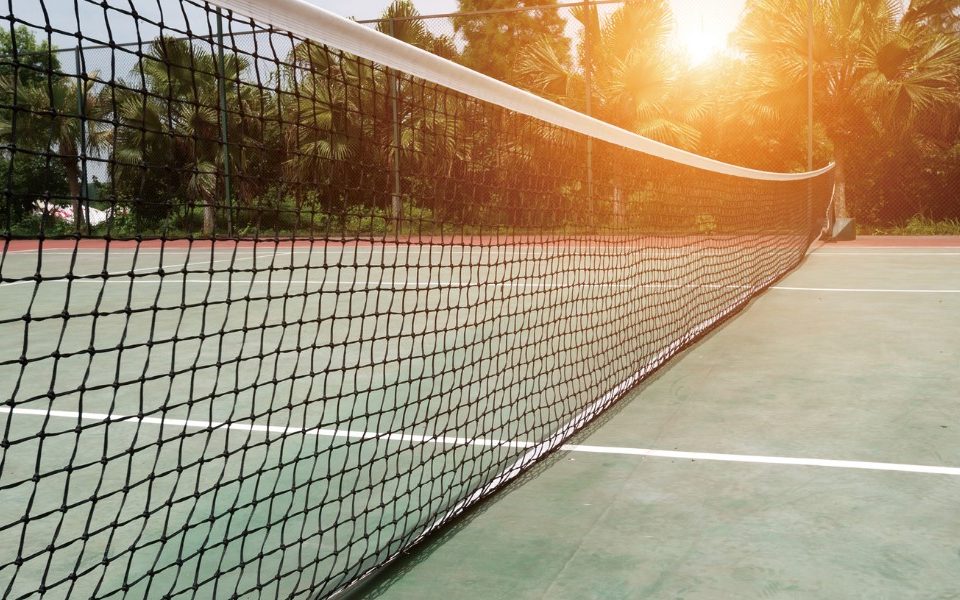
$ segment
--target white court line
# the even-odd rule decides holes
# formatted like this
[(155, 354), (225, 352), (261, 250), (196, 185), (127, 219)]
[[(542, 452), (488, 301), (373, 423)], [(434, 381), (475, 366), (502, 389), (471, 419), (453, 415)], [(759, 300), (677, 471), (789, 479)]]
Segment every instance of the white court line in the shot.
[(682, 459), (730, 462), (837, 468), (949, 475), (960, 476), (960, 468), (952, 467), (859, 461), (748, 455), (656, 450), (649, 449), (576, 445), (567, 445), (562, 448), (569, 451), (578, 452)]
[[(257, 256), (239, 256), (210, 261), (193, 261), (186, 263), (169, 264), (146, 267), (142, 267), (137, 269), (113, 272), (108, 272), (108, 275), (115, 277), (123, 277), (131, 273), (146, 273), (156, 271), (162, 269), (171, 269), (170, 273), (165, 273), (166, 276), (174, 276), (181, 269), (185, 269), (192, 266), (206, 266), (230, 261), (249, 260), (255, 260)], [(23, 279), (25, 280), (0, 283), (0, 287), (7, 287), (11, 286), (38, 283), (33, 279)], [(44, 279), (41, 281), (45, 283), (56, 282), (66, 283), (72, 280), (61, 278), (51, 280)], [(73, 282), (92, 282), (99, 280), (97, 279), (74, 279)], [(278, 252), (275, 256), (283, 256), (291, 254), (286, 252)], [(117, 281), (115, 279), (106, 281)], [(99, 279), (100, 282), (105, 280)]]
[[(0, 406), (0, 413), (47, 418), (59, 418), (117, 424), (137, 425), (147, 424), (173, 428), (219, 431), (236, 430), (254, 433), (276, 433), (284, 435), (298, 434), (334, 438), (377, 440), (458, 446), (502, 447), (523, 449), (538, 446), (534, 442), (393, 433), (384, 434), (356, 430), (271, 426), (237, 422), (224, 422), (151, 417), (141, 417), (101, 413), (19, 408)], [(956, 467), (860, 461), (696, 452), (657, 450), (653, 449), (566, 444), (559, 447), (561, 451), (612, 455), (744, 463), (884, 471), (960, 476), (960, 468)]]
[(823, 256), (855, 256), (859, 257), (868, 256), (921, 256), (925, 257), (936, 256), (960, 256), (960, 252), (842, 252), (818, 251), (810, 254), (812, 256), (822, 257)]
[[(924, 249), (936, 248), (946, 250), (960, 250), (960, 246), (925, 246), (921, 245), (919, 246), (854, 246), (860, 250), (907, 250), (923, 248)], [(823, 249), (824, 245), (819, 247)], [(829, 249), (826, 250), (829, 254)]]
[(782, 286), (774, 286), (770, 289), (785, 291), (831, 292), (832, 293), (891, 293), (914, 294), (953, 294), (960, 293), (960, 289), (898, 289), (876, 288), (828, 288), (806, 287)]

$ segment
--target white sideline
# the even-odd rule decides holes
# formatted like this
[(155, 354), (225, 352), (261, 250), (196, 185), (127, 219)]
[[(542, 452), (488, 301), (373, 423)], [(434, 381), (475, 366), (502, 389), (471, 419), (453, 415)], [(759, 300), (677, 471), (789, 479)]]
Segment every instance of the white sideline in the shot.
[(924, 257), (937, 256), (960, 256), (960, 252), (843, 252), (823, 251), (811, 252), (810, 256), (822, 257), (825, 256), (853, 256), (862, 257), (867, 256), (871, 257), (876, 256), (920, 256)]
[(785, 291), (800, 291), (819, 292), (842, 293), (889, 293), (894, 294), (899, 293), (904, 294), (951, 294), (960, 293), (960, 289), (899, 289), (877, 288), (830, 288), (808, 287), (782, 286), (774, 286), (770, 289)]
[(842, 460), (748, 455), (658, 450), (620, 447), (608, 447), (577, 445), (567, 445), (562, 448), (568, 451), (579, 452), (681, 459), (782, 465), (889, 471), (960, 476), (960, 468), (954, 467)]
[[(250, 423), (233, 423), (150, 417), (141, 417), (87, 412), (18, 408), (0, 405), (0, 413), (48, 418), (61, 418), (109, 423), (138, 425), (147, 424), (185, 429), (236, 430), (258, 433), (300, 434), (334, 438), (361, 439), (378, 439), (387, 441), (447, 445), (523, 448), (532, 448), (538, 445), (532, 442), (441, 436), (430, 436), (396, 433), (384, 434), (363, 431), (258, 425)], [(954, 467), (876, 462), (770, 456), (660, 450), (639, 448), (566, 444), (559, 447), (560, 451), (571, 452), (691, 460), (832, 468), (960, 476), (960, 468)]]
[[(167, 275), (175, 274), (180, 270), (193, 266), (198, 267), (227, 262), (234, 262), (242, 260), (256, 260), (256, 256), (239, 256), (209, 261), (193, 261), (185, 263), (170, 264), (138, 268), (131, 271), (126, 271), (110, 274), (114, 276), (123, 276), (129, 273), (149, 273), (162, 269), (171, 271)], [(26, 280), (14, 281), (0, 282), (0, 287), (6, 287), (31, 283), (36, 283), (36, 281), (31, 279), (24, 279)], [(45, 284), (55, 281), (65, 282), (70, 280), (62, 279), (44, 280)], [(90, 280), (78, 279), (72, 281), (105, 281), (102, 279)], [(280, 256), (289, 255), (289, 252), (280, 252), (275, 255)]]

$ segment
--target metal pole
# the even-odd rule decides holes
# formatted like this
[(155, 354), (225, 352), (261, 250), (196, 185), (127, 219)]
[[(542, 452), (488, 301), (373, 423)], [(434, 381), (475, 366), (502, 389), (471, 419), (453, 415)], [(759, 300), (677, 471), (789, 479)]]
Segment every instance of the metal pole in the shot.
[[(593, 90), (592, 79), (591, 26), (592, 20), (587, 16), (584, 31), (584, 69), (585, 91), (585, 114), (592, 117), (592, 100)], [(593, 175), (593, 138), (588, 136), (586, 146), (587, 194), (588, 207), (592, 210), (593, 206), (594, 186)], [(589, 10), (590, 2), (586, 1), (583, 4), (585, 11)]]
[(375, 24), (387, 22), (391, 20), (402, 22), (407, 21), (417, 21), (435, 19), (444, 19), (456, 17), (462, 17), (469, 18), (494, 15), (536, 11), (552, 8), (558, 9), (583, 4), (590, 6), (595, 6), (617, 4), (623, 4), (631, 0), (582, 0), (566, 3), (560, 3), (553, 5), (538, 4), (520, 7), (459, 12), (437, 13), (433, 14), (410, 16), (397, 16), (384, 18), (358, 20), (354, 21), (361, 24)]
[(88, 235), (91, 231), (89, 208), (89, 196), (87, 188), (86, 129), (86, 94), (84, 78), (82, 70), (81, 46), (75, 46), (75, 68), (77, 76), (77, 112), (80, 126), (79, 139), (80, 183), (80, 197), (78, 201), (79, 207), (84, 212)]
[[(807, 18), (808, 39), (807, 74), (807, 172), (813, 171), (814, 165), (814, 31), (814, 0), (807, 0), (808, 13)], [(808, 181), (807, 186), (807, 209), (808, 231), (812, 238), (816, 233), (812, 225), (816, 222), (812, 213), (813, 201), (813, 195), (812, 182)], [(821, 239), (825, 234), (830, 236), (828, 232), (831, 227), (828, 216), (828, 220), (820, 234)]]
[(807, 170), (812, 172), (814, 163), (814, 0), (808, 0), (808, 48), (807, 99), (808, 108), (807, 155)]
[(233, 236), (232, 176), (228, 130), (228, 121), (226, 83), (226, 68), (225, 61), (222, 16), (221, 9), (217, 8), (218, 76), (218, 86), (220, 109), (220, 127), (222, 150), (222, 158), (224, 173), (224, 189), (227, 218), (227, 227), (228, 235)]
[[(388, 91), (392, 114), (391, 129), (392, 144), (391, 153), (391, 169), (393, 184), (391, 199), (392, 216), (395, 221), (396, 233), (399, 237), (401, 231), (402, 211), (400, 165), (400, 129), (398, 99), (399, 91), (398, 80), (393, 69), (388, 69)], [(390, 36), (395, 38), (395, 19), (391, 18), (388, 23)]]

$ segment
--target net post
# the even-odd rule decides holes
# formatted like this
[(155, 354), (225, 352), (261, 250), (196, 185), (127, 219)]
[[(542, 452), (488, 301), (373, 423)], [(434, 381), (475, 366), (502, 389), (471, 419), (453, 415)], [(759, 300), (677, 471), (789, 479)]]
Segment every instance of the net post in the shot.
[(224, 172), (224, 195), (227, 218), (227, 231), (229, 236), (234, 236), (233, 225), (232, 188), (230, 150), (229, 145), (226, 82), (226, 71), (222, 16), (222, 10), (218, 7), (216, 11), (217, 43), (218, 48), (217, 63), (217, 78), (220, 109), (220, 129), (222, 153), (222, 160)]
[[(387, 70), (388, 84), (388, 95), (391, 107), (391, 140), (390, 167), (392, 182), (391, 205), (391, 214), (395, 228), (395, 235), (399, 238), (402, 227), (402, 211), (400, 165), (400, 129), (398, 99), (399, 91), (399, 83), (395, 71), (389, 68)], [(396, 38), (395, 27), (395, 17), (391, 15), (388, 22), (389, 36)]]
[(80, 181), (77, 203), (78, 212), (83, 212), (82, 216), (78, 214), (74, 216), (74, 220), (77, 225), (78, 234), (82, 225), (77, 219), (82, 218), (89, 234), (92, 234), (89, 210), (89, 195), (87, 187), (87, 145), (86, 131), (87, 127), (86, 120), (86, 91), (82, 63), (81, 46), (77, 45), (74, 49), (75, 69), (77, 77), (77, 112), (79, 123), (79, 145)]

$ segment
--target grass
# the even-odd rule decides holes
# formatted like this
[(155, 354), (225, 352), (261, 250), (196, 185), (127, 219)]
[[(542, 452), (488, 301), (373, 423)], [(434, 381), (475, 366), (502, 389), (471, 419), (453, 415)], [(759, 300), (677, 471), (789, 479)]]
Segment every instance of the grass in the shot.
[(935, 220), (919, 215), (915, 215), (902, 224), (885, 227), (868, 226), (862, 225), (858, 227), (859, 233), (865, 235), (917, 236), (946, 235), (960, 235), (960, 219)]

